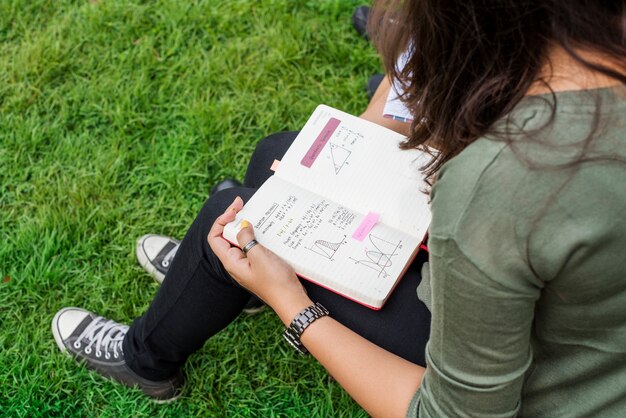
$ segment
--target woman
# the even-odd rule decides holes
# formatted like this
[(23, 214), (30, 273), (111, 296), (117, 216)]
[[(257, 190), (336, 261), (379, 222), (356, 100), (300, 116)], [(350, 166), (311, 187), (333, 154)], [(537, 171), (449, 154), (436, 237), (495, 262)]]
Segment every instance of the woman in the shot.
[[(425, 173), (435, 180), (432, 195), (433, 221), (429, 238), (430, 264), (423, 272), (432, 285), (432, 320), (429, 344), (421, 353), (428, 316), (413, 292), (420, 278), (416, 271), (410, 272), (382, 311), (363, 313), (348, 302), (338, 301), (311, 284), (302, 285), (290, 267), (263, 246), (251, 244), (255, 234), (251, 227), (243, 228), (237, 237), (247, 254), (221, 239), (222, 228), (244, 204), (238, 196), (220, 216), (223, 200), (234, 195), (223, 192), (209, 199), (185, 238), (151, 307), (130, 329), (77, 309), (61, 310), (52, 323), (58, 344), (95, 370), (162, 398), (174, 396), (180, 383), (179, 367), (200, 342), (227, 324), (243, 307), (249, 295), (229, 277), (264, 300), (288, 327), (302, 310), (319, 301), (331, 314), (316, 310), (299, 341), (372, 416), (478, 416), (623, 416), (626, 411), (626, 256), (626, 145), (626, 2), (478, 0), (389, 3), (372, 21), (394, 21), (377, 36), (389, 74), (404, 82), (404, 100), (415, 117), (406, 148), (428, 143), (440, 149)], [(247, 186), (255, 187), (263, 172), (252, 159)], [(410, 55), (402, 71), (393, 68), (393, 61), (409, 46)], [(253, 189), (233, 189), (246, 199)], [(425, 354), (426, 368), (418, 365)]]

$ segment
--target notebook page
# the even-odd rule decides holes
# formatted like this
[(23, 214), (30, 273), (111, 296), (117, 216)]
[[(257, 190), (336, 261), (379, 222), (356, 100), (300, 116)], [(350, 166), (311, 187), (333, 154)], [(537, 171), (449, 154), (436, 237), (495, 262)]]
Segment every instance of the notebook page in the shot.
[(291, 264), (299, 275), (352, 299), (375, 308), (380, 307), (397, 282), (401, 274), (412, 258), (419, 243), (419, 239), (378, 223), (367, 235), (363, 241), (353, 239), (350, 234), (363, 220), (364, 216), (321, 196), (302, 189), (273, 175), (266, 182), (237, 215), (235, 221), (227, 225), (223, 236), (231, 242), (236, 242), (236, 235), (240, 228), (240, 222), (245, 219), (252, 223), (257, 240)]
[(304, 188), (338, 202), (362, 214), (373, 212), (380, 214), (380, 222), (423, 239), (431, 219), (428, 197), (423, 191), (426, 187), (419, 169), (429, 158), (424, 152), (416, 150), (403, 151), (397, 147), (404, 137), (396, 132), (324, 105), (319, 105), (281, 162), (276, 175)]

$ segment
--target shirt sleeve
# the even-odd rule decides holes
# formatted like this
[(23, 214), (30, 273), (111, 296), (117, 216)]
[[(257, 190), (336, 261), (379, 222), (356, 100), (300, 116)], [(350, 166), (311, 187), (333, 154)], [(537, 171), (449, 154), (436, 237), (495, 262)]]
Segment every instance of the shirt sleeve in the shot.
[[(389, 118), (406, 122), (412, 121), (413, 117), (410, 111), (400, 99), (400, 95), (404, 94), (404, 90), (400, 82), (396, 79), (394, 79), (386, 100), (383, 111), (383, 116)], [(405, 66), (409, 56), (409, 52), (407, 50), (397, 58), (396, 67), (398, 71), (402, 71)]]
[(432, 236), (429, 240), (432, 295), (433, 299), (431, 335), (426, 351), (427, 368), (421, 387), (412, 400), (408, 416), (431, 417), (453, 416), (514, 417), (519, 410), (523, 381), (532, 361), (530, 338), (535, 303), (540, 293), (540, 289), (522, 278), (510, 277), (502, 278), (492, 277), (480, 270), (470, 258), (460, 250), (453, 238)]

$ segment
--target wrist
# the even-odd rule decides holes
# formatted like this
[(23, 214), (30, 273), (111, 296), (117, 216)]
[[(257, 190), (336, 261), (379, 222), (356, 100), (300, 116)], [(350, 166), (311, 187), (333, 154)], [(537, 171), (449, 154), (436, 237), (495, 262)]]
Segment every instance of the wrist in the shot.
[(295, 317), (304, 309), (314, 304), (303, 289), (301, 292), (283, 297), (282, 299), (271, 305), (274, 310), (285, 326), (288, 326)]
[(303, 333), (316, 321), (324, 317), (329, 315), (329, 311), (324, 306), (319, 303), (315, 303), (300, 311), (292, 321), (288, 327), (287, 325), (282, 335), (285, 339), (295, 350), (304, 355), (309, 354), (308, 350), (301, 340)]

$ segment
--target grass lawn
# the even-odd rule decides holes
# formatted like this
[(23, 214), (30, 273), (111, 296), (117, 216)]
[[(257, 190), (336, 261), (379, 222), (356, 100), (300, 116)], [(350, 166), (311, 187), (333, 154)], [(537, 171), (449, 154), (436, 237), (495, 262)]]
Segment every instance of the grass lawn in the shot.
[(281, 325), (271, 312), (241, 318), (209, 342), (187, 364), (188, 385), (182, 400), (166, 405), (156, 405), (134, 390), (103, 380), (59, 353), (49, 329), (54, 312), (65, 306), (81, 306), (126, 323), (144, 311), (158, 287), (134, 259), (135, 239), (149, 231), (181, 237), (201, 206), (212, 184), (226, 177), (242, 178), (247, 161), (257, 141), (271, 132), (299, 129), (319, 102), (357, 114), (368, 102), (363, 89), (368, 76), (381, 70), (374, 50), (351, 29), (350, 16), (359, 0), (193, 0), (7, 0), (0, 4), (0, 416), (64, 416), (357, 417), (366, 415), (312, 358), (299, 358), (280, 338)]

